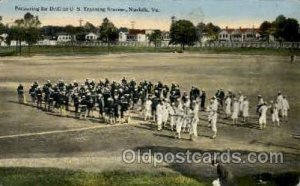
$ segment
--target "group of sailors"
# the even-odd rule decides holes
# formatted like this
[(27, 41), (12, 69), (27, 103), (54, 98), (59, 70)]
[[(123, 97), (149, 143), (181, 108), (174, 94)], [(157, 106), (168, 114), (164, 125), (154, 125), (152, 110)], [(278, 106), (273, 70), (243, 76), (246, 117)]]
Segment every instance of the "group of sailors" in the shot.
[[(240, 90), (236, 96), (230, 89), (226, 95), (223, 89), (219, 89), (213, 97), (209, 99), (209, 103), (206, 107), (206, 93), (204, 89), (201, 90), (193, 86), (189, 92), (181, 92), (179, 85), (173, 83), (170, 87), (160, 81), (154, 84), (150, 81), (143, 81), (138, 83), (134, 80), (128, 81), (125, 77), (119, 82), (114, 81), (110, 82), (107, 78), (103, 81), (95, 82), (95, 80), (86, 79), (84, 83), (80, 85), (76, 80), (68, 84), (61, 80), (52, 84), (50, 80), (41, 86), (37, 81), (32, 84), (29, 90), (29, 95), (31, 99), (31, 104), (40, 109), (50, 112), (58, 112), (63, 116), (68, 115), (71, 110), (75, 112), (75, 117), (81, 118), (93, 117), (95, 112), (98, 113), (98, 117), (103, 119), (107, 123), (130, 123), (130, 114), (134, 111), (141, 112), (145, 121), (152, 119), (157, 126), (157, 130), (168, 129), (174, 132), (175, 137), (181, 139), (181, 133), (188, 133), (191, 140), (195, 139), (198, 135), (197, 128), (199, 121), (199, 111), (207, 112), (209, 125), (213, 131), (212, 139), (216, 138), (217, 134), (217, 123), (219, 115), (224, 115), (224, 119), (232, 119), (233, 125), (238, 125), (238, 117), (242, 117), (242, 122), (247, 123), (249, 119), (249, 100)], [(280, 121), (279, 116), (281, 116), (283, 121), (287, 121), (289, 106), (286, 96), (279, 92), (276, 99), (268, 104), (260, 94), (257, 102), (256, 111), (259, 117), (258, 121), (260, 130), (266, 128), (267, 120), (267, 111), (271, 110), (272, 122), (280, 127)], [(19, 103), (26, 103), (24, 92), (24, 88), (21, 83), (17, 88)]]

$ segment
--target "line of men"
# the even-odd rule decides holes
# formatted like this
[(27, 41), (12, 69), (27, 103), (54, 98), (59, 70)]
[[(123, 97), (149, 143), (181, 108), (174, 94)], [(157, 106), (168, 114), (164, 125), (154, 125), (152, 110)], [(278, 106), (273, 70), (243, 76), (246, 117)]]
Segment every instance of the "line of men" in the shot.
[[(232, 118), (232, 124), (237, 125), (239, 116), (243, 118), (242, 122), (247, 123), (249, 119), (250, 113), (249, 115), (249, 110), (250, 104), (248, 99), (240, 90), (237, 97), (230, 89), (226, 97), (224, 92), (221, 88), (216, 94), (210, 101), (208, 108), (209, 114), (209, 122), (212, 126), (212, 129), (216, 137), (217, 130), (215, 125), (217, 121), (218, 115), (223, 110), (225, 115), (224, 119)], [(280, 115), (282, 118), (283, 123), (288, 121), (288, 112), (290, 108), (289, 103), (286, 97), (279, 91), (275, 100), (271, 100), (269, 105), (263, 98), (262, 95), (258, 95), (258, 101), (256, 107), (256, 112), (259, 117), (258, 121), (260, 130), (266, 128), (267, 122), (267, 113), (270, 109), (272, 123), (277, 125), (279, 128), (280, 124)]]
[[(64, 117), (70, 109), (70, 105), (75, 106), (75, 115), (80, 117), (80, 118), (89, 116), (92, 112), (99, 111), (99, 117), (103, 117), (107, 122), (114, 123), (124, 118), (124, 116), (130, 108), (133, 109), (145, 103), (148, 97), (153, 97), (152, 113), (155, 113), (156, 107), (162, 98), (168, 98), (173, 102), (182, 96), (178, 85), (174, 84), (169, 88), (167, 85), (164, 85), (160, 82), (154, 84), (150, 81), (143, 81), (138, 84), (135, 80), (128, 81), (124, 77), (119, 84), (117, 81), (110, 82), (107, 78), (103, 81), (97, 83), (93, 80), (86, 79), (84, 83), (80, 85), (75, 81), (68, 84), (61, 80), (56, 83), (52, 84), (49, 79), (45, 84), (41, 85), (36, 81), (30, 86), (29, 93), (32, 104), (36, 104), (37, 108), (46, 110), (47, 111), (54, 111), (58, 110)], [(19, 97), (19, 102), (24, 102), (24, 87), (20, 84), (17, 90)], [(197, 95), (192, 96), (198, 96), (200, 91), (196, 91)]]
[[(248, 122), (249, 114), (249, 100), (240, 91), (237, 97), (230, 89), (226, 96), (223, 89), (219, 89), (213, 97), (209, 100), (209, 105), (205, 108), (206, 96), (205, 90), (201, 90), (193, 86), (190, 91), (182, 94), (178, 84), (173, 83), (170, 87), (160, 82), (154, 84), (150, 81), (145, 81), (138, 83), (134, 80), (129, 81), (124, 77), (119, 83), (115, 81), (111, 82), (106, 78), (104, 81), (95, 82), (95, 80), (86, 79), (84, 83), (79, 85), (76, 80), (67, 85), (62, 79), (53, 85), (49, 79), (42, 87), (37, 81), (30, 86), (29, 93), (32, 104), (36, 104), (37, 108), (42, 108), (47, 111), (59, 110), (60, 114), (64, 116), (70, 109), (70, 105), (74, 106), (75, 116), (81, 118), (85, 118), (95, 112), (99, 112), (99, 118), (103, 118), (107, 123), (126, 122), (130, 122), (130, 109), (143, 111), (145, 120), (153, 119), (157, 125), (159, 132), (163, 128), (167, 128), (167, 123), (170, 127), (170, 131), (175, 131), (175, 137), (180, 139), (182, 132), (189, 133), (191, 141), (197, 136), (197, 126), (199, 122), (199, 111), (207, 111), (209, 124), (213, 132), (212, 139), (216, 138), (217, 134), (217, 125), (218, 115), (224, 113), (226, 119), (231, 117), (234, 125), (237, 124), (239, 115), (243, 117), (243, 122)], [(279, 126), (279, 113), (283, 117), (283, 121), (287, 121), (287, 113), (289, 109), (289, 104), (285, 97), (279, 92), (276, 100), (269, 105), (263, 100), (262, 96), (258, 96), (257, 112), (259, 116), (259, 125), (261, 130), (266, 127), (267, 115), (267, 110), (270, 109), (272, 116), (272, 122)], [(17, 90), (19, 97), (19, 102), (24, 103), (24, 87), (20, 84)], [(44, 104), (44, 109), (41, 105)]]

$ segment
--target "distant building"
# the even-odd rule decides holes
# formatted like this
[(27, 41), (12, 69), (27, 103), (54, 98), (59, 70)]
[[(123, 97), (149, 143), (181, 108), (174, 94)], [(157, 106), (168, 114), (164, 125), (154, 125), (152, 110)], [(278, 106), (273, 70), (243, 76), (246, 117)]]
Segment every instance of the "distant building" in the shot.
[(56, 40), (46, 39), (42, 39), (44, 40), (39, 40), (36, 44), (36, 45), (43, 46), (53, 46), (57, 45), (57, 41)]
[(168, 41), (169, 43), (170, 39), (170, 32), (166, 31), (163, 31), (162, 34), (162, 41)]
[(226, 29), (221, 30), (218, 35), (218, 40), (221, 41), (231, 41), (231, 34), (233, 30), (234, 29), (230, 29), (226, 28)]
[(8, 34), (4, 33), (0, 35), (0, 46), (6, 46), (6, 42), (5, 44), (6, 39), (8, 36)]
[(95, 41), (100, 37), (96, 34), (91, 32), (92, 33), (87, 33), (89, 34), (85, 35), (85, 40), (88, 41)]
[(57, 42), (71, 42), (72, 40), (72, 36), (71, 35), (62, 33), (63, 34), (58, 34), (57, 38)]
[(243, 34), (241, 30), (242, 29), (236, 29), (234, 30), (230, 33), (231, 37), (231, 41), (234, 42), (243, 42)]
[(147, 42), (146, 35), (146, 30), (134, 29), (129, 29), (129, 31), (127, 35), (127, 41), (145, 42)]
[(218, 39), (219, 41), (232, 42), (243, 42), (258, 41), (260, 38), (259, 30), (255, 28), (241, 28), (241, 27), (238, 29), (231, 29), (227, 27), (226, 28), (220, 31), (218, 35)]
[(127, 41), (127, 37), (128, 33), (127, 31), (120, 31), (119, 33), (119, 37), (118, 41), (121, 42), (126, 42)]

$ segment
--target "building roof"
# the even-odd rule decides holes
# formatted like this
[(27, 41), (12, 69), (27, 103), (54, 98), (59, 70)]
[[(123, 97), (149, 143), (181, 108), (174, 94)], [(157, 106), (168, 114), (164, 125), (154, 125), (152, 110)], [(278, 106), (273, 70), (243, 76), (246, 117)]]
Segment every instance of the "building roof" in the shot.
[(129, 34), (132, 35), (142, 34), (146, 34), (146, 30), (134, 29), (129, 29)]
[(225, 31), (229, 33), (230, 33), (237, 31), (241, 31), (239, 32), (244, 33), (250, 31), (251, 33), (251, 31), (255, 32), (259, 32), (259, 29), (257, 28), (241, 28), (241, 27), (237, 29), (229, 28), (222, 29), (221, 31)]

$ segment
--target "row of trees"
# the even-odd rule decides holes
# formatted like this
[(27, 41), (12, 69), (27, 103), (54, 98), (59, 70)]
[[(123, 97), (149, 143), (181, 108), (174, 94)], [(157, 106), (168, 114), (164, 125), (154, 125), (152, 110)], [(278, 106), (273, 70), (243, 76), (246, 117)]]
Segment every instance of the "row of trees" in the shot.
[[(82, 27), (77, 27), (70, 25), (63, 27), (57, 27), (53, 26), (40, 28), (41, 23), (38, 17), (33, 15), (30, 13), (26, 13), (23, 18), (15, 20), (13, 25), (10, 27), (4, 25), (0, 22), (0, 33), (7, 33), (8, 35), (5, 41), (7, 45), (10, 45), (12, 40), (16, 41), (16, 50), (21, 56), (22, 50), (22, 42), (26, 42), (28, 45), (28, 50), (29, 56), (31, 52), (31, 48), (33, 44), (37, 43), (38, 40), (48, 36), (52, 37), (61, 32), (65, 32), (71, 35), (73, 39), (72, 42), (73, 43), (75, 37), (82, 35), (89, 32), (99, 32), (100, 37), (98, 38), (102, 41), (108, 43), (109, 48), (110, 43), (117, 40), (118, 36), (118, 30), (113, 23), (108, 20), (106, 17), (103, 21), (99, 28), (88, 22)], [(0, 38), (0, 42), (4, 40), (4, 38)]]
[[(204, 34), (210, 38), (213, 41), (218, 39), (218, 34), (222, 29), (216, 25), (212, 23), (205, 24), (200, 22), (197, 26), (194, 26), (192, 22), (185, 20), (179, 20), (173, 22), (170, 30), (171, 44), (180, 44), (183, 50), (185, 45), (193, 45), (197, 41), (202, 38)], [(272, 22), (265, 21), (261, 24), (259, 28), (259, 32), (261, 36), (261, 41), (269, 41), (271, 35), (279, 41), (285, 41), (296, 42), (300, 41), (300, 31), (299, 24), (297, 20), (292, 18), (287, 18), (281, 14)]]
[[(70, 25), (64, 26), (66, 27), (52, 26), (40, 27), (41, 23), (38, 17), (33, 15), (30, 13), (26, 13), (23, 18), (14, 21), (14, 25), (10, 27), (5, 26), (0, 22), (0, 33), (7, 33), (6, 43), (9, 45), (12, 40), (17, 41), (18, 45), (18, 50), (21, 56), (21, 42), (24, 41), (28, 44), (29, 55), (31, 46), (43, 37), (52, 37), (57, 35), (58, 33), (63, 32), (70, 34), (73, 38), (72, 42), (76, 40), (84, 40), (85, 33), (92, 32), (99, 33), (99, 40), (108, 43), (108, 49), (110, 44), (118, 39), (118, 35), (119, 31), (128, 31), (128, 29), (124, 28), (117, 29), (113, 23), (109, 19), (105, 18), (100, 26), (98, 27), (88, 22), (83, 26), (77, 27)], [(170, 44), (180, 44), (183, 50), (186, 45), (193, 45), (202, 38), (204, 34), (212, 40), (218, 40), (218, 34), (221, 30), (220, 27), (211, 23), (206, 24), (202, 22), (195, 26), (191, 21), (185, 20), (173, 20), (170, 29)], [(263, 40), (269, 40), (270, 34), (280, 41), (300, 41), (299, 24), (297, 20), (292, 18), (287, 18), (280, 14), (273, 22), (264, 21), (260, 26), (259, 31)], [(162, 38), (162, 32), (159, 30), (154, 30), (148, 37), (150, 42), (154, 43), (156, 49)], [(0, 41), (4, 39), (0, 39)]]
[(270, 35), (272, 35), (277, 39), (280, 41), (300, 41), (299, 24), (297, 20), (292, 18), (286, 18), (285, 16), (281, 15), (277, 17), (273, 22), (265, 21), (261, 24), (259, 29), (260, 31), (261, 37), (262, 35), (263, 40), (269, 40)]
[[(30, 56), (30, 50), (32, 45), (36, 43), (40, 37), (40, 32), (39, 27), (41, 24), (40, 20), (39, 20), (38, 16), (35, 16), (29, 13), (26, 13), (23, 18), (15, 20), (13, 26), (9, 27), (4, 25), (0, 22), (0, 33), (7, 33), (8, 35), (5, 40), (6, 44), (10, 45), (11, 41), (14, 40), (16, 41), (16, 51), (21, 55), (22, 51), (22, 47), (21, 44), (24, 40), (28, 45), (28, 52)], [(0, 38), (0, 40), (4, 40), (4, 38)]]

